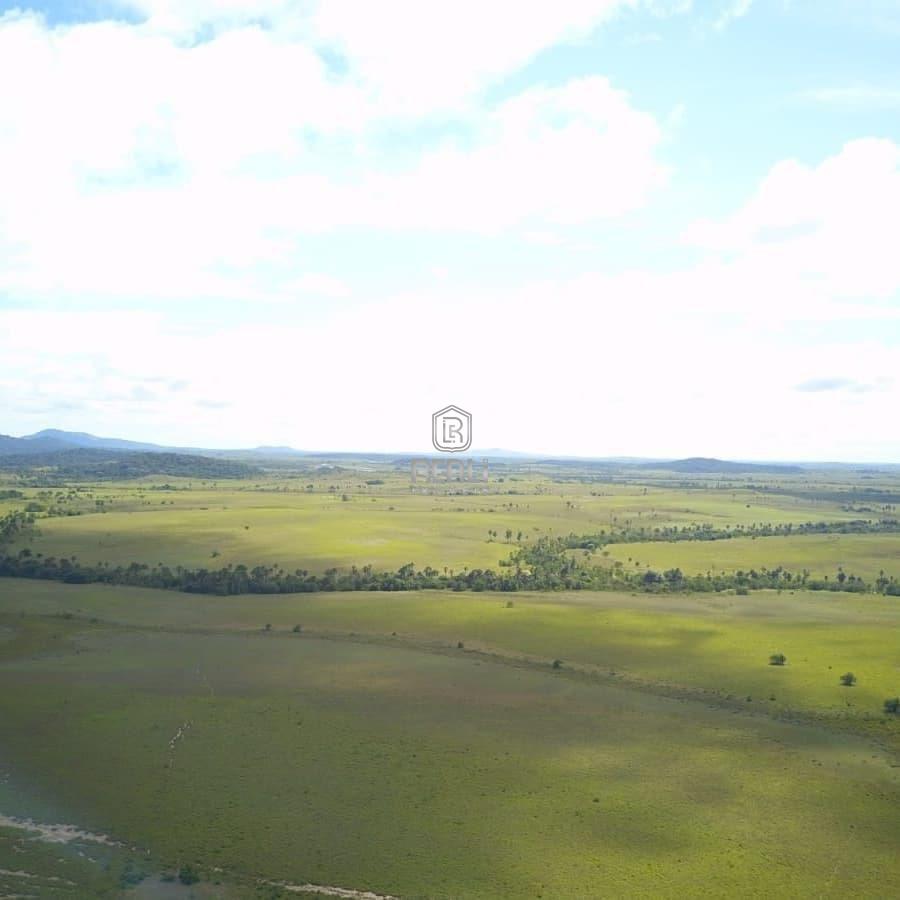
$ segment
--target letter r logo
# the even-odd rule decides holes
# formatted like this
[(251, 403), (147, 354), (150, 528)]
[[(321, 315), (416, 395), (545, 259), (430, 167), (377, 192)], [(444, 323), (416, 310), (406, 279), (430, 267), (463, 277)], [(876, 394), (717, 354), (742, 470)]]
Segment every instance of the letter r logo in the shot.
[(467, 450), (471, 446), (472, 436), (472, 415), (456, 406), (451, 405), (433, 414), (432, 441), (435, 448), (443, 452), (459, 452)]

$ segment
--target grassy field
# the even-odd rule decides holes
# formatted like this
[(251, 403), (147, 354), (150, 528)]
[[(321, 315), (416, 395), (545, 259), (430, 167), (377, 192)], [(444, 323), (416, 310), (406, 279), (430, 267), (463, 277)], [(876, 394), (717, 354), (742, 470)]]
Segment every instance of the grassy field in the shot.
[[(510, 609), (498, 597), (432, 594), (199, 598), (147, 590), (68, 586), (0, 581), (3, 627), (0, 738), (5, 764), (25, 787), (0, 812), (69, 821), (151, 850), (151, 860), (173, 868), (188, 862), (209, 873), (219, 867), (250, 896), (259, 879), (364, 888), (405, 897), (755, 896), (780, 891), (803, 896), (888, 896), (900, 890), (897, 871), (885, 865), (900, 835), (900, 728), (878, 713), (878, 703), (900, 679), (896, 639), (900, 606), (834, 595), (679, 598), (667, 610), (662, 599), (611, 594), (515, 597)], [(836, 677), (848, 666), (860, 676), (857, 688), (841, 688)], [(767, 655), (778, 648), (789, 655), (785, 668), (766, 666)]]
[(654, 542), (614, 545), (608, 547), (610, 558), (631, 566), (636, 562), (660, 571), (677, 565), (687, 574), (701, 574), (710, 571), (726, 571), (783, 567), (795, 573), (807, 570), (814, 576), (834, 578), (841, 566), (847, 572), (872, 580), (882, 571), (900, 575), (900, 534), (822, 534), (729, 539), (715, 542)]
[[(0, 578), (0, 896), (195, 898), (322, 897), (314, 890), (338, 888), (403, 898), (751, 897), (769, 895), (881, 898), (900, 895), (900, 873), (891, 863), (900, 838), (900, 717), (883, 713), (883, 700), (900, 694), (900, 602), (890, 596), (784, 590), (734, 594), (375, 592), (216, 596)], [(15, 485), (25, 496), (2, 501), (4, 511), (38, 506), (38, 534), (12, 548), (88, 561), (218, 567), (231, 562), (321, 570), (335, 566), (488, 568), (541, 536), (641, 527), (834, 521), (894, 515), (895, 478), (871, 481), (859, 475), (768, 480), (696, 478), (686, 486), (661, 473), (623, 484), (565, 471), (507, 467), (487, 486), (414, 494), (403, 471), (314, 470), (251, 481), (152, 480), (47, 488)], [(815, 573), (896, 574), (898, 535), (864, 534), (611, 545), (593, 561), (696, 572), (782, 565)], [(45, 826), (65, 823), (89, 833), (46, 844), (26, 819)], [(196, 886), (176, 880), (185, 871), (200, 873)], [(772, 653), (786, 654), (786, 666), (768, 665)], [(849, 670), (859, 679), (853, 688), (839, 684)]]
[[(412, 493), (407, 472), (390, 470), (364, 473), (316, 473), (255, 483), (206, 483), (182, 480), (88, 484), (76, 495), (62, 501), (58, 509), (82, 514), (39, 518), (37, 538), (15, 544), (54, 557), (74, 555), (84, 563), (184, 565), (191, 568), (265, 564), (312, 571), (370, 565), (379, 570), (394, 570), (408, 563), (438, 569), (497, 568), (521, 540), (528, 542), (544, 535), (586, 534), (614, 528), (707, 524), (717, 527), (847, 520), (866, 516), (835, 497), (834, 486), (816, 483), (793, 485), (798, 493), (776, 493), (740, 484), (718, 487), (701, 482), (689, 491), (648, 483), (599, 483), (589, 480), (558, 482), (526, 472), (471, 489), (476, 493), (454, 494), (445, 486), (434, 494)], [(784, 564), (836, 573), (835, 559), (858, 574), (876, 574), (881, 567), (891, 571), (899, 537), (879, 535), (828, 535), (829, 540), (806, 544), (791, 538), (787, 544), (753, 542), (752, 553), (736, 541), (712, 545), (613, 545), (610, 557), (704, 572), (712, 556), (717, 567)], [(37, 502), (48, 508), (56, 502), (52, 491), (27, 490), (22, 501), (4, 501), (10, 509)], [(369, 485), (365, 476), (378, 475), (382, 484)]]

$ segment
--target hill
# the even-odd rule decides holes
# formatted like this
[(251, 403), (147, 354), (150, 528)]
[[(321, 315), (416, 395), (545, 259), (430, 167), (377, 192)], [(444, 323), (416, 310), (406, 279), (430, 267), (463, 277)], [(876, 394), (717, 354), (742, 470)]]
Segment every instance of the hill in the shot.
[(86, 479), (97, 480), (138, 478), (159, 475), (203, 478), (208, 479), (249, 477), (260, 473), (261, 469), (243, 462), (189, 454), (111, 450), (92, 448), (69, 448), (33, 451), (26, 453), (5, 453), (0, 456), (0, 470), (14, 470), (27, 473), (39, 471), (44, 478), (64, 480), (69, 479)]
[(151, 443), (138, 442), (124, 439), (99, 437), (88, 433), (80, 432), (72, 432), (56, 429), (45, 429), (34, 434), (25, 436), (21, 439), (33, 443), (37, 442), (41, 443), (50, 440), (66, 446), (75, 447), (114, 450), (141, 451), (155, 452), (176, 450), (176, 448), (163, 446)]
[(118, 438), (102, 437), (84, 432), (76, 432), (50, 428), (19, 438), (0, 436), (0, 455), (13, 454), (22, 455), (69, 449), (87, 449), (129, 452), (164, 453), (187, 455), (202, 455), (210, 457), (247, 458), (256, 459), (302, 455), (304, 451), (284, 446), (265, 446), (243, 449), (222, 449), (170, 446)]
[(59, 440), (48, 437), (38, 438), (32, 441), (22, 438), (18, 438), (6, 435), (0, 435), (0, 456), (50, 452), (65, 449), (70, 446)]
[(641, 463), (637, 468), (659, 470), (695, 474), (796, 474), (801, 473), (805, 470), (801, 466), (776, 464), (739, 462), (700, 457), (692, 457), (674, 461)]

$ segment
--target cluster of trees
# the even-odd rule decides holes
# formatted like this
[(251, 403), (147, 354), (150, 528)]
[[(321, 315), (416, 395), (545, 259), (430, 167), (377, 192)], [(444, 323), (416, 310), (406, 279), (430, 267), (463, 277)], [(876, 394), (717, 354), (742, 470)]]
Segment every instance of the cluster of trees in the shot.
[(520, 549), (508, 564), (526, 571), (541, 584), (540, 590), (569, 589), (603, 590), (607, 589), (640, 590), (650, 592), (707, 592), (733, 589), (741, 593), (753, 589), (788, 589), (829, 590), (859, 593), (875, 592), (900, 597), (900, 582), (882, 571), (874, 582), (870, 583), (861, 577), (839, 569), (835, 578), (813, 578), (808, 569), (796, 574), (782, 567), (741, 570), (730, 572), (685, 575), (679, 567), (658, 572), (652, 569), (632, 571), (617, 563), (610, 567), (580, 565), (572, 555), (565, 552), (575, 546), (582, 546), (581, 539), (572, 535), (562, 538), (542, 537), (532, 545)]
[(32, 529), (35, 518), (33, 511), (16, 510), (0, 518), (0, 547), (13, 541), (24, 532)]
[(302, 569), (289, 571), (277, 566), (260, 566), (230, 565), (217, 569), (153, 566), (135, 562), (127, 566), (112, 566), (108, 563), (84, 564), (72, 558), (43, 557), (25, 548), (16, 555), (0, 556), (0, 576), (56, 580), (72, 584), (100, 583), (149, 587), (194, 593), (228, 595), (254, 593), (262, 594), (331, 591), (394, 591), (428, 589), (507, 591), (535, 589), (539, 584), (526, 572), (499, 575), (491, 570), (472, 569), (459, 573), (441, 573), (430, 567), (418, 571), (411, 562), (394, 572), (376, 572), (369, 566), (342, 571), (330, 569), (321, 574), (314, 574)]
[[(498, 539), (498, 532), (494, 529), (488, 529), (488, 542), (490, 542)], [(505, 539), (507, 543), (511, 543), (514, 532), (508, 528), (505, 531)], [(522, 542), (523, 537), (523, 533), (520, 529), (517, 533), (516, 541)]]
[[(393, 572), (377, 572), (369, 565), (344, 571), (333, 568), (317, 575), (303, 569), (288, 571), (278, 566), (231, 565), (217, 569), (153, 566), (136, 562), (126, 566), (105, 563), (83, 564), (72, 558), (45, 557), (24, 547), (17, 555), (0, 555), (0, 576), (57, 580), (69, 583), (123, 584), (209, 594), (277, 593), (374, 590), (389, 591), (432, 589), (487, 591), (636, 590), (654, 593), (732, 591), (743, 593), (758, 589), (785, 589), (832, 590), (858, 593), (875, 592), (900, 597), (900, 582), (882, 572), (873, 583), (839, 569), (835, 578), (812, 578), (808, 569), (796, 574), (782, 568), (685, 575), (679, 567), (662, 571), (626, 569), (619, 561), (610, 566), (587, 565), (567, 551), (587, 539), (572, 535), (562, 538), (543, 536), (532, 544), (518, 548), (508, 561), (501, 563), (501, 572), (485, 569), (441, 572), (428, 566), (420, 571), (412, 562)], [(0, 519), (0, 548), (34, 527), (34, 513), (16, 510)]]
[(116, 480), (161, 475), (203, 478), (245, 478), (262, 473), (259, 468), (240, 461), (180, 453), (119, 451), (91, 448), (78, 448), (50, 452), (0, 457), (0, 469), (12, 470), (28, 478), (29, 483), (40, 485), (53, 485), (74, 480)]
[(0, 576), (58, 580), (68, 583), (94, 583), (123, 584), (207, 594), (286, 593), (329, 591), (397, 591), (429, 589), (487, 591), (628, 590), (658, 593), (722, 591), (731, 589), (743, 594), (752, 589), (791, 587), (865, 592), (873, 590), (900, 597), (900, 582), (883, 577), (872, 586), (856, 576), (840, 574), (834, 581), (811, 580), (806, 573), (797, 576), (781, 568), (688, 576), (679, 569), (631, 571), (618, 564), (611, 567), (583, 566), (566, 551), (565, 540), (543, 537), (532, 545), (519, 549), (499, 573), (487, 568), (455, 572), (427, 567), (419, 571), (412, 562), (393, 572), (376, 572), (370, 565), (343, 571), (333, 568), (317, 575), (302, 569), (288, 571), (278, 566), (229, 565), (218, 569), (155, 566), (134, 562), (127, 566), (104, 563), (84, 564), (69, 558), (43, 557), (26, 548), (15, 555), (0, 556)]
[(595, 549), (610, 544), (645, 542), (708, 541), (745, 537), (789, 536), (811, 534), (845, 534), (900, 533), (900, 520), (891, 518), (878, 520), (821, 521), (796, 524), (778, 524), (766, 523), (717, 527), (710, 524), (696, 524), (683, 526), (635, 527), (607, 531), (602, 530), (595, 534), (582, 535), (570, 534), (565, 539), (569, 549)]

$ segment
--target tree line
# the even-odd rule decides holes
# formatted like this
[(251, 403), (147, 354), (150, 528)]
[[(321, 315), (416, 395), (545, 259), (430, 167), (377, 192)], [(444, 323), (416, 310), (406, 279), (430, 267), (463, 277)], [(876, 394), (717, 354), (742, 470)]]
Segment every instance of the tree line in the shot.
[(717, 527), (706, 523), (681, 526), (633, 527), (605, 530), (592, 534), (581, 535), (571, 534), (565, 537), (569, 549), (597, 549), (609, 544), (649, 542), (704, 541), (726, 540), (736, 538), (808, 535), (813, 534), (865, 534), (900, 533), (900, 520), (892, 518), (877, 520), (860, 519), (844, 521), (827, 521), (799, 523), (766, 523)]
[[(45, 556), (25, 547), (16, 554), (0, 555), (0, 576), (55, 580), (71, 584), (97, 583), (138, 586), (205, 594), (290, 593), (329, 591), (399, 591), (432, 589), (462, 591), (495, 591), (622, 590), (661, 593), (736, 591), (740, 593), (761, 589), (827, 590), (900, 596), (900, 582), (882, 572), (873, 582), (839, 569), (834, 579), (813, 577), (807, 569), (796, 574), (782, 567), (687, 575), (678, 567), (662, 571), (626, 569), (620, 561), (608, 566), (584, 563), (567, 551), (572, 550), (572, 535), (563, 538), (544, 536), (528, 546), (519, 547), (497, 572), (491, 569), (438, 570), (428, 566), (419, 570), (411, 562), (392, 572), (381, 572), (368, 565), (347, 570), (329, 569), (318, 575), (302, 568), (289, 571), (277, 566), (228, 565), (217, 569), (174, 567), (133, 562), (126, 566), (107, 563), (85, 564), (73, 558)], [(0, 518), (0, 548), (33, 528), (34, 515), (19, 510)]]
[(400, 591), (434, 589), (438, 590), (511, 592), (577, 590), (622, 590), (658, 593), (705, 592), (733, 590), (739, 593), (762, 589), (827, 590), (900, 596), (900, 582), (882, 573), (874, 582), (840, 571), (835, 579), (812, 578), (808, 572), (792, 573), (782, 567), (700, 575), (686, 575), (679, 569), (631, 571), (618, 564), (609, 567), (580, 565), (566, 550), (562, 540), (543, 537), (531, 546), (521, 549), (496, 572), (491, 569), (466, 569), (461, 572), (418, 569), (411, 562), (392, 572), (375, 571), (370, 565), (341, 570), (332, 567), (319, 575), (300, 568), (290, 571), (277, 566), (228, 565), (218, 569), (175, 567), (134, 562), (126, 566), (106, 563), (84, 564), (72, 558), (45, 557), (23, 548), (18, 554), (0, 556), (0, 576), (55, 580), (70, 584), (96, 583), (135, 586), (217, 595), (294, 593), (332, 591)]

